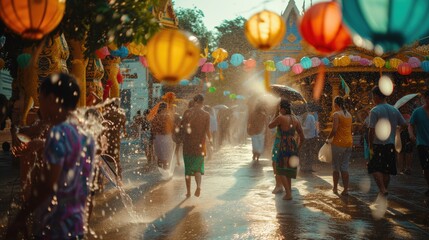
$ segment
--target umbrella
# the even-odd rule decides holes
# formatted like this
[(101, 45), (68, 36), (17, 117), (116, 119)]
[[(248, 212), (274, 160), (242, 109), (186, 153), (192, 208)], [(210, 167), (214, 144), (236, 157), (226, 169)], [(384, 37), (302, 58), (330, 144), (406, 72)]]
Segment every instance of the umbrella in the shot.
[(419, 96), (418, 92), (413, 94), (409, 94), (404, 96), (397, 101), (394, 105), (394, 107), (398, 109), (408, 102), (409, 101), (417, 96)]
[(301, 95), (302, 94), (293, 88), (287, 86), (274, 84), (271, 86), (274, 94), (278, 96), (286, 99), (290, 101), (290, 102), (294, 102), (298, 101), (299, 102), (306, 103), (306, 102), (305, 98)]
[(214, 109), (217, 110), (225, 109), (229, 109), (226, 105), (220, 104), (218, 105), (213, 106)]

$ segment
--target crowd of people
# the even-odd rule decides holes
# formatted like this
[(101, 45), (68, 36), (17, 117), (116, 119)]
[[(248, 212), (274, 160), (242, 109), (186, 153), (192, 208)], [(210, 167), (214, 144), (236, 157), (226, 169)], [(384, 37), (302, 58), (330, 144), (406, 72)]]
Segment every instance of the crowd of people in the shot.
[[(38, 120), (31, 126), (18, 129), (17, 134), (20, 144), (16, 144), (13, 149), (14, 155), (21, 158), (24, 168), (22, 207), (8, 226), (7, 239), (15, 239), (18, 233), (29, 234), (39, 239), (53, 239), (84, 238), (84, 226), (89, 220), (94, 194), (102, 188), (101, 162), (100, 158), (114, 163), (116, 180), (119, 184), (122, 178), (121, 155), (121, 139), (126, 130), (126, 117), (118, 99), (108, 100), (101, 109), (93, 108), (86, 112), (85, 119), (95, 118), (102, 130), (94, 136), (79, 128), (79, 120), (73, 113), (77, 107), (80, 91), (75, 79), (67, 74), (56, 74), (43, 81), (40, 87)], [(233, 122), (234, 118), (243, 119), (241, 114), (246, 115), (247, 123), (234, 137), (242, 142), (242, 132), (247, 132), (252, 142), (252, 160), (258, 162), (269, 149), (275, 178), (274, 194), (285, 192), (284, 200), (292, 200), (292, 181), (300, 170), (304, 174), (314, 171), (312, 167), (317, 158), (317, 144), (320, 135), (316, 116), (305, 106), (294, 115), (292, 103), (282, 97), (275, 112), (271, 117), (263, 102), (249, 102), (246, 113), (239, 109), (233, 113), (227, 108), (219, 109), (205, 105), (203, 94), (197, 94), (189, 101), (187, 109), (182, 113), (177, 112), (175, 93), (167, 93), (159, 103), (142, 113), (138, 111), (131, 124), (131, 136), (138, 139), (149, 164), (156, 163), (160, 169), (168, 169), (171, 164), (181, 164), (178, 150), (182, 148), (186, 191), (186, 197), (191, 197), (191, 181), (194, 176), (196, 186), (193, 195), (197, 197), (201, 195), (202, 177), (205, 172), (205, 158), (213, 152), (213, 148), (219, 149), (223, 141), (233, 136), (222, 131)], [(371, 109), (365, 121), (367, 129), (363, 130), (364, 142), (367, 146), (368, 173), (372, 175), (382, 197), (388, 196), (389, 177), (398, 173), (397, 166), (403, 174), (411, 174), (413, 148), (416, 147), (425, 178), (429, 186), (429, 90), (422, 94), (426, 104), (415, 109), (408, 107), (398, 109), (387, 103), (386, 97), (378, 87), (373, 87), (372, 96), (375, 107)], [(332, 163), (333, 193), (345, 197), (349, 195), (349, 164), (353, 143), (352, 131), (353, 118), (343, 97), (335, 96), (332, 118), (332, 128), (325, 141), (332, 148)], [(382, 119), (390, 125), (391, 131), (384, 138), (375, 130)], [(24, 223), (30, 215), (34, 223), (27, 232), (23, 230)], [(402, 149), (395, 148), (395, 134), (402, 139)], [(340, 177), (342, 181), (342, 190), (339, 194)], [(28, 166), (33, 166), (31, 173)], [(429, 190), (424, 194), (429, 196)]]

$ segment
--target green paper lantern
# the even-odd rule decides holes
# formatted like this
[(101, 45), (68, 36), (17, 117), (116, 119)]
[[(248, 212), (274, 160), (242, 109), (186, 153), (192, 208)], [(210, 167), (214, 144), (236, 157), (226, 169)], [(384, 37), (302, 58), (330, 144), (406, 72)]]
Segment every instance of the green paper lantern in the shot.
[(209, 87), (208, 90), (210, 93), (214, 93), (216, 90), (216, 88), (212, 86), (213, 87)]
[(237, 95), (235, 94), (230, 94), (229, 97), (231, 99), (236, 99)]
[(25, 53), (21, 54), (17, 57), (18, 66), (21, 68), (25, 68), (29, 66), (31, 58), (32, 57), (31, 54)]

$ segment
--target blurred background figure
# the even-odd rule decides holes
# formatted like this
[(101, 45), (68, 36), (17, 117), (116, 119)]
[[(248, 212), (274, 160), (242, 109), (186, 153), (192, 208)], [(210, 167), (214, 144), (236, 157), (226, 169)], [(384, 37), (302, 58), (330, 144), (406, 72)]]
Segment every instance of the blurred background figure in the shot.
[(318, 143), (317, 139), (318, 133), (316, 122), (314, 115), (310, 113), (308, 107), (306, 106), (302, 106), (298, 114), (304, 134), (305, 139), (304, 139), (301, 151), (300, 152), (300, 171), (305, 172), (314, 172), (312, 166), (316, 158), (317, 148)]
[(267, 122), (268, 120), (264, 106), (260, 103), (257, 103), (255, 107), (249, 105), (249, 115), (247, 123), (247, 134), (251, 137), (252, 145), (252, 154), (253, 152), (252, 160), (258, 161), (265, 148), (265, 135)]

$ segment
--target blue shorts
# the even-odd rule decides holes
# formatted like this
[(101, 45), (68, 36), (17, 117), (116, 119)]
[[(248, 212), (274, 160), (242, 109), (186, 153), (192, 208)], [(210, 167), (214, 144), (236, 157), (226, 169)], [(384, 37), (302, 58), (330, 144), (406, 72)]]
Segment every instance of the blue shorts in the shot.
[(351, 156), (351, 147), (342, 147), (331, 144), (332, 150), (332, 169), (335, 171), (347, 172), (349, 167), (349, 160)]

